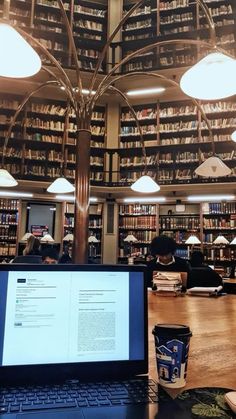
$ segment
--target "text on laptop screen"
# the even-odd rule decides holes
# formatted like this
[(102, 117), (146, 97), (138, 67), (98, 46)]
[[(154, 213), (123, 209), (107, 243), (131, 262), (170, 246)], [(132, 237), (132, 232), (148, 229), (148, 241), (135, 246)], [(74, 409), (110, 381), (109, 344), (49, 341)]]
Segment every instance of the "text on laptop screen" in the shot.
[(143, 309), (144, 305), (143, 284), (143, 272), (138, 272), (94, 271), (69, 271), (69, 266), (67, 271), (32, 271), (1, 271), (0, 290), (0, 366), (89, 362), (106, 361), (140, 360), (144, 358), (144, 322)]

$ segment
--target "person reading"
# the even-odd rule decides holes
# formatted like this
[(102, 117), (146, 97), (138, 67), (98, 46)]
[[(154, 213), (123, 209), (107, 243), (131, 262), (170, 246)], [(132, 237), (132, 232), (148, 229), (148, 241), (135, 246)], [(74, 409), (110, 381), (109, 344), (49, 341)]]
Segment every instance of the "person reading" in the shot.
[(148, 287), (152, 287), (153, 281), (153, 273), (157, 271), (164, 271), (181, 272), (182, 283), (184, 287), (186, 286), (187, 276), (190, 270), (188, 262), (181, 258), (175, 255), (177, 245), (174, 239), (164, 235), (162, 235), (154, 238), (151, 243), (150, 248), (153, 259), (147, 263), (148, 273)]

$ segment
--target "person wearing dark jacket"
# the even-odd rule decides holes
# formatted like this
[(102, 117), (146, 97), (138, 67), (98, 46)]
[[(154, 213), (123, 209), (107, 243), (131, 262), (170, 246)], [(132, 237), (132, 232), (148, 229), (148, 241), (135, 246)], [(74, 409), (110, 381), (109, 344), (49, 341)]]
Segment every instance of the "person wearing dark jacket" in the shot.
[(154, 258), (147, 263), (148, 273), (148, 287), (152, 287), (153, 277), (153, 272), (158, 271), (186, 272), (186, 276), (184, 279), (184, 283), (187, 279), (187, 276), (189, 272), (190, 268), (188, 262), (181, 258), (175, 255), (177, 245), (174, 239), (164, 235), (162, 235), (154, 238), (151, 243), (150, 247), (151, 253)]
[(211, 267), (204, 263), (204, 254), (200, 251), (194, 251), (191, 256), (190, 261), (191, 268), (187, 283), (187, 288), (198, 287), (217, 287), (223, 284), (222, 277), (215, 271)]

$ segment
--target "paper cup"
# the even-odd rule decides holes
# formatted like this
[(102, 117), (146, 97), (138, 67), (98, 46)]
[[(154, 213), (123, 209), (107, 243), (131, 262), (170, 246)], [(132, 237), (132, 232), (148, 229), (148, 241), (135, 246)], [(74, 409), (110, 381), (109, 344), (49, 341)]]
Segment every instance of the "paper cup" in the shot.
[(186, 386), (186, 379), (188, 355), (189, 351), (190, 338), (192, 334), (188, 326), (179, 324), (156, 324), (152, 331), (155, 341), (155, 346), (157, 367), (160, 385), (170, 388), (180, 388)]

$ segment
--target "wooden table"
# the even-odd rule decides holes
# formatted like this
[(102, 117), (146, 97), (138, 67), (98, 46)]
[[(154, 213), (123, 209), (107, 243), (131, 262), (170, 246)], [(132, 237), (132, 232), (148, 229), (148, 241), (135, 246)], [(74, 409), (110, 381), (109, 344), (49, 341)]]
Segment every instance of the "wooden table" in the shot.
[(174, 390), (167, 390), (173, 396), (188, 388), (201, 387), (222, 387), (236, 389), (236, 295), (227, 295), (216, 298), (189, 296), (178, 297), (170, 296), (157, 296), (148, 290), (149, 324), (149, 373), (152, 378), (157, 380), (157, 375), (154, 345), (154, 338), (152, 334), (152, 328), (157, 323), (177, 323), (189, 325), (193, 335), (191, 340), (187, 376), (187, 384), (184, 389)]

